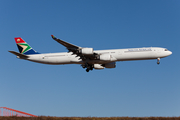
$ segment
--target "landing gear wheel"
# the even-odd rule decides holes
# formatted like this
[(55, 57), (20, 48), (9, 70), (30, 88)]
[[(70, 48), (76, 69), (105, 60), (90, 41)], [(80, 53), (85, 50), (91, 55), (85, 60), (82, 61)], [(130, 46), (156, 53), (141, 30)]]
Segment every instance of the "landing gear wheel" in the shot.
[(160, 62), (160, 58), (157, 58), (157, 63), (159, 66)]
[(86, 69), (86, 72), (89, 72), (89, 69)]
[(88, 71), (93, 70), (94, 67), (93, 64), (90, 64), (87, 63), (80, 65), (84, 68), (86, 68), (86, 72), (90, 72)]
[(83, 67), (81, 68), (86, 68), (86, 66), (84, 65), (80, 65)]
[(92, 67), (91, 65), (90, 70), (93, 70), (93, 66)]

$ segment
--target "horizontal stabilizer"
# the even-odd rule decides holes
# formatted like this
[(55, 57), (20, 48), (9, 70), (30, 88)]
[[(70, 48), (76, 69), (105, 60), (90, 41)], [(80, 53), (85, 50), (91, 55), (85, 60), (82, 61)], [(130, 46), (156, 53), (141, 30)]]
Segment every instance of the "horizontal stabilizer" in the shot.
[(11, 53), (15, 55), (20, 58), (24, 59), (28, 58), (28, 56), (14, 51), (8, 51)]

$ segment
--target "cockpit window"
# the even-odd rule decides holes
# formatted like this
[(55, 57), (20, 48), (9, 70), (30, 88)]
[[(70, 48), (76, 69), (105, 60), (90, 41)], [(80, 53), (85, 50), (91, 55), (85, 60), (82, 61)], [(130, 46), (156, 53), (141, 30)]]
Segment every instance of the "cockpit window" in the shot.
[(165, 51), (168, 51), (168, 49), (165, 49)]

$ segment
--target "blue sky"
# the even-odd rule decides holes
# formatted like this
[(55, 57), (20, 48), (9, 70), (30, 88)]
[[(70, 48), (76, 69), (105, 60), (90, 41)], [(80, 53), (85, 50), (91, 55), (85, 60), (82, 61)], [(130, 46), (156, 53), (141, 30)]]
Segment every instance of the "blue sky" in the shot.
[[(115, 0), (111, 1), (105, 0), (36, 0), (27, 1), (21, 0), (0, 0), (0, 22), (1, 44), (0, 51), (1, 55), (0, 70), (0, 106), (8, 107), (37, 115), (54, 116), (76, 116), (85, 117), (89, 116), (98, 117), (127, 116), (131, 117), (166, 116), (180, 116), (180, 57), (179, 53), (180, 43), (180, 0), (174, 0)], [(18, 51), (13, 37), (21, 37), (37, 51), (43, 53), (63, 52), (67, 51), (65, 47), (52, 40), (51, 34), (66, 41), (82, 47), (92, 47), (96, 50), (101, 49), (112, 49), (142, 47), (162, 47), (167, 48), (173, 52), (171, 56), (161, 59), (161, 64), (157, 65), (155, 60), (117, 62), (117, 68), (113, 69), (95, 70), (88, 73), (78, 65), (48, 65), (40, 64), (18, 59), (7, 51), (12, 50)]]

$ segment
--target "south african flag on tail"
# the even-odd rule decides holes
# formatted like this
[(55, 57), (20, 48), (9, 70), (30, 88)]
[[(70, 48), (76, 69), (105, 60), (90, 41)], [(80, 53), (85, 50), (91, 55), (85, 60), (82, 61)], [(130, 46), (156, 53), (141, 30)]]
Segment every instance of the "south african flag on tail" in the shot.
[(14, 38), (20, 53), (23, 54), (27, 55), (34, 54), (40, 54), (37, 52), (31, 47), (20, 37), (15, 37), (17, 38)]

